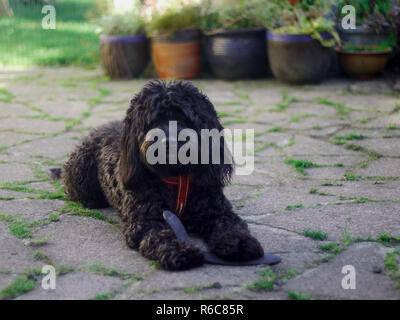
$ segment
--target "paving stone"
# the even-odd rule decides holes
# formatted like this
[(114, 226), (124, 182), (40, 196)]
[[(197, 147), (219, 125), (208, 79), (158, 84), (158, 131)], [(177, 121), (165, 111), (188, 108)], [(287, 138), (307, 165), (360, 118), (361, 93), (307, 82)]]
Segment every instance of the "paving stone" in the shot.
[(41, 119), (18, 118), (14, 118), (11, 123), (9, 119), (0, 119), (0, 129), (9, 129), (11, 128), (20, 131), (40, 133), (45, 133), (50, 134), (59, 132), (65, 129), (65, 123), (62, 121), (52, 121)]
[[(305, 207), (315, 206), (318, 203), (326, 203), (330, 202), (330, 197), (316, 195), (309, 192), (312, 189), (309, 189), (304, 185), (299, 187), (293, 187), (277, 186), (265, 188), (263, 193), (259, 195), (256, 199), (248, 202), (245, 207), (240, 210), (240, 214), (249, 215), (263, 215), (274, 212), (283, 212), (289, 210), (285, 210), (288, 206), (301, 205)], [(295, 211), (299, 209), (294, 209)]]
[(387, 156), (400, 156), (400, 139), (398, 138), (392, 138), (388, 139), (373, 139), (363, 140), (356, 143), (357, 144), (369, 149), (373, 150), (382, 155)]
[(16, 276), (15, 274), (1, 273), (0, 274), (0, 291), (5, 287), (11, 284), (12, 283)]
[(326, 186), (317, 186), (318, 192), (326, 193), (335, 195), (337, 200), (339, 196), (351, 197), (356, 198), (368, 198), (374, 200), (396, 200), (400, 199), (399, 189), (400, 187), (400, 181), (386, 181), (377, 183), (374, 179), (370, 181), (342, 181), (338, 184), (342, 185)]
[(396, 177), (400, 177), (400, 159), (380, 158), (369, 163), (367, 167), (358, 169), (353, 172), (358, 175), (369, 176), (379, 176)]
[(320, 230), (328, 234), (328, 239), (337, 241), (342, 240), (342, 234), (344, 229), (348, 230), (353, 238), (360, 237), (365, 239), (371, 236), (376, 238), (381, 234), (386, 233), (396, 235), (400, 235), (400, 217), (398, 213), (398, 203), (384, 202), (380, 203), (345, 204), (337, 205), (332, 205), (309, 208), (301, 208), (287, 212), (272, 214), (266, 214), (262, 216), (251, 216), (256, 223), (262, 223), (271, 226), (301, 233), (304, 229)]
[(16, 144), (19, 144), (27, 140), (29, 140), (34, 139), (38, 137), (37, 135), (32, 135), (19, 133), (11, 132), (0, 132), (0, 142), (2, 146), (6, 146), (9, 147)]
[[(14, 273), (21, 273), (27, 269), (31, 267), (37, 267), (42, 265), (33, 259), (34, 250), (32, 248), (24, 246), (21, 240), (17, 238), (11, 233), (6, 225), (0, 222), (0, 244), (1, 242), (0, 251), (0, 270), (10, 270)], [(7, 281), (10, 279), (6, 279)]]
[(343, 147), (339, 146), (326, 142), (304, 136), (296, 135), (295, 138), (296, 143), (292, 146), (287, 148), (286, 151), (288, 154), (292, 154), (293, 156), (312, 155), (356, 155), (357, 152), (349, 150), (344, 149)]
[(117, 268), (119, 271), (140, 274), (150, 270), (149, 262), (135, 251), (128, 248), (120, 231), (117, 227), (105, 222), (91, 218), (66, 215), (62, 215), (58, 222), (43, 227), (35, 233), (35, 238), (44, 238), (53, 236), (41, 250), (56, 264), (68, 265), (74, 267), (80, 267), (98, 263), (104, 266)]
[(36, 288), (33, 290), (16, 298), (16, 300), (86, 300), (94, 297), (99, 294), (109, 293), (122, 287), (123, 283), (119, 278), (99, 275), (79, 272), (73, 272), (56, 278), (56, 289), (52, 290), (53, 289), (44, 290), (41, 286), (40, 282), (36, 284)]
[(13, 103), (9, 103), (1, 102), (0, 100), (0, 118), (7, 118), (11, 117), (14, 118), (18, 116), (36, 116), (41, 114), (37, 112), (32, 110), (25, 106), (19, 103), (11, 102)]
[(64, 201), (53, 199), (55, 200), (45, 199), (13, 199), (15, 200), (0, 201), (0, 212), (5, 213), (9, 213), (16, 214), (29, 221), (45, 219), (49, 217), (49, 214), (56, 213), (58, 209), (64, 205)]
[[(387, 299), (400, 299), (400, 291), (394, 289), (394, 284), (385, 273), (377, 274), (373, 272), (373, 266), (382, 266), (384, 258), (386, 253), (393, 250), (375, 243), (361, 243), (351, 245), (348, 249), (341, 254), (337, 255), (331, 262), (322, 264), (315, 268), (308, 270), (301, 275), (287, 282), (283, 287), (284, 290), (291, 290), (298, 291), (316, 298), (329, 299), (370, 299), (374, 300)], [(342, 281), (346, 274), (342, 274), (342, 268), (347, 265), (352, 265), (355, 269), (356, 275), (355, 279), (356, 283), (356, 289), (342, 289)]]
[(26, 180), (34, 179), (35, 177), (32, 172), (32, 171), (28, 166), (14, 163), (0, 163), (0, 181), (5, 182), (5, 181), (12, 182)]
[(45, 138), (35, 141), (28, 143), (9, 149), (8, 151), (15, 159), (28, 161), (35, 161), (35, 159), (28, 156), (39, 155), (55, 159), (60, 159), (68, 153), (72, 151), (75, 146), (77, 145), (78, 141), (70, 139), (72, 137), (76, 135), (73, 133), (69, 133), (62, 135), (53, 137)]

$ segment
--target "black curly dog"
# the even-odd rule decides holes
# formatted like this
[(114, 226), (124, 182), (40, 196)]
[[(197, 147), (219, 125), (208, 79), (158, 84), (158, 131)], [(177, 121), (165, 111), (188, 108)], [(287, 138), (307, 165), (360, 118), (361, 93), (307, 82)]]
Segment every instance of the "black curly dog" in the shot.
[(163, 81), (151, 81), (132, 100), (124, 121), (111, 122), (91, 132), (72, 153), (62, 169), (61, 173), (67, 198), (89, 208), (114, 207), (123, 221), (123, 232), (128, 246), (139, 251), (146, 258), (157, 261), (164, 269), (175, 270), (183, 270), (202, 265), (204, 261), (203, 253), (197, 248), (179, 241), (170, 227), (164, 220), (162, 214), (164, 210), (175, 211), (174, 203), (169, 188), (161, 178), (189, 173), (193, 178), (184, 216), (180, 219), (188, 231), (203, 238), (211, 252), (224, 259), (234, 261), (245, 261), (263, 256), (263, 249), (257, 240), (250, 235), (247, 224), (232, 211), (231, 205), (223, 193), (223, 187), (230, 179), (232, 172), (232, 164), (182, 164), (150, 165), (146, 160), (146, 151), (149, 145), (145, 138), (147, 133), (154, 128), (165, 129), (170, 121), (177, 121), (178, 129), (191, 128), (200, 134), (200, 129), (223, 129), (220, 123), (213, 105), (208, 98), (189, 82), (177, 81), (168, 84)]

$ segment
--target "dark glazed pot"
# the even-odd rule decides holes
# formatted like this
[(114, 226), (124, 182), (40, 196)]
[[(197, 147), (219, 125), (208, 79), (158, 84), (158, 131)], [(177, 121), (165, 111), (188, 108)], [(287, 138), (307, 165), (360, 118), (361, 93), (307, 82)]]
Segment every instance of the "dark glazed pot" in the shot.
[(197, 30), (182, 30), (169, 35), (156, 36), (152, 37), (152, 53), (155, 66), (159, 77), (165, 79), (170, 78), (187, 79), (199, 77), (201, 70), (201, 53), (200, 32)]
[[(331, 50), (321, 45), (319, 41), (312, 38), (308, 35), (296, 35), (276, 34), (269, 31), (267, 35), (268, 43), (268, 53), (269, 61), (272, 72), (277, 79), (285, 82), (294, 83), (311, 83), (321, 81), (327, 74), (329, 70), (331, 62)], [(324, 33), (323, 38), (327, 39), (332, 36)]]
[(205, 36), (204, 43), (204, 49), (207, 62), (212, 73), (218, 78), (230, 80), (252, 78), (260, 77), (266, 74), (267, 67), (265, 29), (250, 29), (246, 30), (234, 30), (226, 31), (213, 35)]
[(149, 47), (149, 39), (143, 35), (121, 36), (100, 35), (100, 48), (102, 63), (102, 67), (106, 74), (113, 79), (122, 78), (133, 78), (139, 76), (144, 70), (147, 65), (150, 56)]

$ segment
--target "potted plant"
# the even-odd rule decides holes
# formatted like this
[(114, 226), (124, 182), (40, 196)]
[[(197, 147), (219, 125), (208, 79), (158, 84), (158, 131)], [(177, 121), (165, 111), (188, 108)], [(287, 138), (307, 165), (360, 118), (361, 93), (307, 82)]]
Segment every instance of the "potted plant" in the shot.
[(381, 72), (385, 67), (388, 61), (389, 54), (393, 51), (390, 45), (386, 43), (379, 45), (354, 45), (349, 43), (335, 49), (339, 54), (339, 62), (344, 71), (350, 76), (359, 80), (365, 80), (373, 78), (377, 74)]
[(151, 19), (147, 26), (147, 32), (151, 39), (151, 47), (153, 59), (159, 77), (164, 79), (169, 78), (176, 78), (187, 79), (199, 77), (201, 70), (201, 47), (199, 26), (201, 18), (201, 7), (193, 3), (185, 3), (179, 1), (175, 3), (171, 3), (165, 8), (160, 9), (154, 6), (151, 15)]
[(267, 36), (268, 56), (271, 69), (275, 77), (280, 80), (291, 83), (317, 82), (323, 79), (327, 74), (330, 68), (331, 60), (331, 48), (341, 41), (334, 27), (334, 22), (329, 20), (325, 17), (331, 13), (333, 3), (327, 0), (268, 0), (263, 8), (264, 24), (268, 29)]
[[(379, 45), (388, 40), (392, 32), (392, 28), (393, 22), (391, 17), (391, 13), (393, 9), (392, 4), (394, 5), (394, 0), (388, 0), (373, 1), (367, 0), (342, 0), (338, 6), (338, 20), (337, 27), (341, 40), (346, 43), (351, 43), (355, 45)], [(347, 5), (350, 5), (354, 7), (356, 16), (356, 29), (344, 29), (340, 23), (345, 14), (342, 12), (342, 8)]]
[(211, 71), (216, 77), (229, 80), (259, 77), (265, 75), (267, 68), (265, 29), (261, 23), (261, 18), (258, 12), (260, 0), (242, 0), (238, 1), (226, 0), (219, 6), (208, 2), (202, 22), (202, 30), (204, 34), (204, 51), (206, 60)]
[(149, 60), (149, 41), (145, 34), (145, 28), (144, 20), (138, 12), (132, 12), (124, 14), (119, 14), (103, 17), (98, 21), (101, 29), (100, 43), (101, 59), (101, 64), (103, 69), (108, 76), (113, 79), (120, 78), (133, 78), (139, 76), (145, 68)]

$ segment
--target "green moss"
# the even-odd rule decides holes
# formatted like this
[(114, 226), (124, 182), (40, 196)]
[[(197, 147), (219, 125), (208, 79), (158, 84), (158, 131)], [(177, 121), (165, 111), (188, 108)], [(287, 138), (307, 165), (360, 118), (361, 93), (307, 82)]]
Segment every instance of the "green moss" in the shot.
[(358, 175), (356, 175), (350, 172), (346, 172), (344, 176), (345, 180), (352, 181), (356, 181), (361, 180), (362, 177)]
[(10, 232), (14, 234), (17, 237), (21, 239), (32, 238), (32, 230), (36, 228), (52, 222), (54, 221), (54, 217), (49, 217), (48, 219), (31, 221), (29, 222), (19, 216), (15, 214), (11, 214), (1, 213), (0, 216), (0, 221), (8, 225)]
[(115, 276), (117, 277), (123, 275), (122, 273), (115, 268), (110, 267), (106, 267), (100, 264), (93, 264), (88, 267), (89, 272), (90, 271), (99, 274), (109, 276)]
[(250, 290), (257, 291), (273, 291), (275, 283), (278, 278), (278, 275), (277, 275), (273, 272), (271, 268), (267, 268), (267, 269), (260, 271), (259, 274), (261, 276), (261, 280), (256, 282), (252, 284), (247, 285), (246, 289)]
[(397, 125), (393, 124), (391, 124), (385, 127), (387, 128), (385, 129), (390, 130), (396, 130), (397, 129)]
[(301, 293), (297, 291), (288, 291), (287, 294), (288, 294), (288, 298), (292, 300), (310, 300), (310, 297), (307, 295)]
[(111, 298), (111, 294), (109, 293), (105, 293), (101, 294), (98, 294), (95, 296), (91, 298), (88, 299), (90, 300), (109, 300)]
[(346, 141), (357, 140), (362, 140), (367, 139), (370, 137), (360, 134), (355, 133), (351, 133), (343, 136), (336, 135), (334, 139), (331, 141), (333, 144), (342, 145), (346, 143)]
[(72, 215), (76, 215), (89, 217), (107, 222), (112, 224), (116, 223), (112, 219), (105, 216), (101, 213), (98, 211), (92, 210), (84, 207), (77, 203), (70, 201), (66, 201), (66, 204), (61, 208), (58, 210), (62, 213), (66, 213)]
[(33, 257), (35, 260), (42, 261), (48, 264), (52, 264), (50, 259), (47, 255), (42, 252), (38, 250), (34, 253)]
[(290, 158), (283, 161), (287, 164), (291, 164), (297, 172), (298, 172), (305, 176), (307, 175), (307, 172), (303, 169), (314, 168), (319, 168), (324, 166), (325, 165), (316, 164), (308, 160), (306, 160)]
[(294, 115), (289, 121), (291, 123), (295, 123), (299, 122), (300, 119), (308, 118), (317, 116), (314, 114), (305, 113), (305, 114)]
[(286, 210), (290, 211), (298, 208), (302, 208), (304, 206), (301, 204), (297, 204), (293, 205), (289, 205), (285, 207), (285, 211)]
[(195, 286), (191, 287), (184, 287), (183, 290), (184, 293), (191, 294), (196, 293), (204, 289), (204, 286)]
[(386, 234), (381, 234), (379, 235), (377, 240), (381, 243), (385, 245), (390, 246), (400, 243), (400, 238), (392, 235), (390, 234), (384, 233)]
[(316, 246), (322, 251), (327, 252), (335, 254), (337, 254), (341, 253), (343, 249), (339, 243), (333, 242), (331, 242), (327, 244), (323, 244)]
[(400, 254), (400, 250), (395, 250), (395, 251), (387, 253), (386, 254), (383, 265), (385, 270), (389, 273), (390, 278), (395, 281), (396, 285), (396, 288), (400, 288), (400, 278), (399, 267), (398, 258)]
[(4, 88), (0, 88), (0, 101), (2, 102), (9, 103), (13, 101), (14, 95), (6, 89)]
[(321, 231), (317, 230), (306, 229), (302, 231), (301, 234), (314, 240), (320, 240), (322, 241), (327, 239), (327, 234)]
[(11, 284), (3, 288), (0, 292), (0, 299), (11, 299), (33, 290), (35, 287), (35, 282), (34, 280), (30, 280), (27, 276), (17, 276)]
[(344, 120), (348, 118), (352, 110), (352, 109), (346, 106), (342, 103), (339, 103), (331, 101), (325, 98), (318, 98), (314, 100), (318, 103), (324, 105), (330, 106), (335, 108), (336, 112), (340, 117), (340, 119)]
[(281, 133), (285, 132), (285, 129), (280, 126), (275, 126), (270, 128), (266, 131), (269, 132), (277, 132)]

